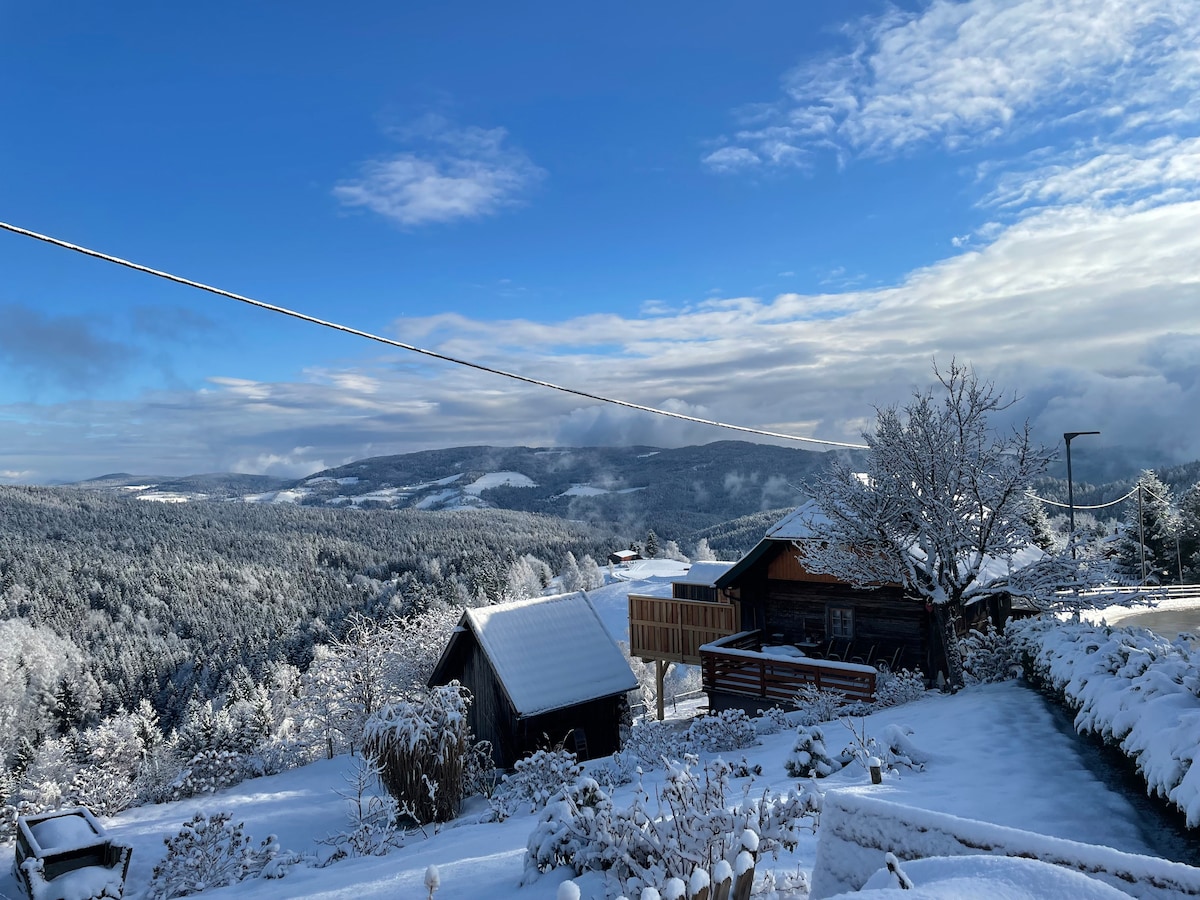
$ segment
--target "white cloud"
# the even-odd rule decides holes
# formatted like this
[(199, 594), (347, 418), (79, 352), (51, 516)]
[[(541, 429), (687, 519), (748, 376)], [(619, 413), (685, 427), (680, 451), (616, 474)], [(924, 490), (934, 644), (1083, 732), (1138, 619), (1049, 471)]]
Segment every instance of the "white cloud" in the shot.
[(1032, 132), (1067, 122), (1094, 121), (1106, 131), (1173, 127), (1200, 120), (1200, 7), (1192, 0), (970, 0), (964, 3), (936, 0), (918, 12), (894, 12), (862, 20), (845, 31), (853, 46), (840, 56), (802, 64), (784, 76), (782, 98), (743, 110), (743, 128), (724, 139), (727, 144), (704, 161), (719, 171), (735, 171), (751, 161), (781, 165), (806, 164), (814, 152), (825, 147), (844, 153), (890, 155), (920, 144), (940, 144), (950, 149), (993, 142), (1014, 132)]
[(1200, 137), (1165, 136), (1138, 144), (1095, 144), (1054, 155), (1052, 159), (1042, 152), (1030, 167), (1016, 163), (997, 177), (996, 187), (985, 200), (986, 205), (1025, 210), (1067, 203), (1111, 207), (1122, 206), (1138, 209), (1200, 197)]
[(396, 133), (405, 143), (421, 145), (418, 150), (409, 150), (363, 163), (359, 177), (339, 183), (332, 192), (344, 206), (367, 208), (406, 227), (487, 217), (521, 202), (529, 189), (546, 174), (521, 151), (508, 145), (505, 128), (454, 127), (438, 117), (429, 117), (413, 128)]
[[(894, 286), (806, 295), (712, 298), (631, 317), (600, 313), (550, 322), (481, 320), (452, 314), (397, 321), (397, 337), (444, 353), (593, 393), (751, 427), (841, 441), (857, 441), (878, 406), (898, 402), (931, 381), (931, 361), (955, 357), (1027, 398), (1013, 410), (1051, 444), (1067, 429), (1100, 429), (1105, 441), (1139, 447), (1147, 464), (1200, 458), (1200, 363), (1200, 199), (1151, 207), (1079, 205), (1040, 209), (974, 238), (971, 248), (914, 272)], [(0, 468), (45, 479), (88, 476), (107, 471), (174, 473), (238, 469), (293, 474), (371, 455), (471, 444), (639, 443), (674, 446), (743, 436), (597, 403), (398, 351), (365, 355), (357, 365), (306, 369), (290, 382), (214, 377), (203, 392), (164, 391), (129, 402), (79, 402), (0, 406), (0, 419), (20, 425), (7, 431)]]
[(714, 171), (721, 172), (731, 172), (759, 166), (763, 160), (753, 151), (744, 147), (737, 147), (727, 146), (714, 151), (704, 157), (703, 162)]

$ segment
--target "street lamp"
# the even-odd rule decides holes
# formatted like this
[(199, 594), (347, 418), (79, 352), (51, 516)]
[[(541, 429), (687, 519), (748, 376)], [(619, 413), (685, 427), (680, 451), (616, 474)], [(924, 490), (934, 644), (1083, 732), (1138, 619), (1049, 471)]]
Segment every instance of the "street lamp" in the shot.
[(1099, 431), (1085, 431), (1083, 432), (1068, 432), (1063, 435), (1065, 440), (1068, 483), (1069, 515), (1069, 537), (1073, 559), (1076, 559), (1075, 532), (1075, 510), (1073, 496), (1073, 486), (1071, 462), (1071, 441), (1076, 437), (1083, 435), (1101, 434)]

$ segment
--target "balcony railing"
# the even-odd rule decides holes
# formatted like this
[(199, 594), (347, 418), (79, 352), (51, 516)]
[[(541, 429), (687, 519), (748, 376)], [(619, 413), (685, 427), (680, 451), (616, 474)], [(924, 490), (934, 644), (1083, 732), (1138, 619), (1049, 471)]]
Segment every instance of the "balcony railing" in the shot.
[(629, 599), (630, 652), (632, 656), (647, 660), (653, 659), (699, 665), (701, 660), (699, 648), (703, 645), (731, 635), (740, 627), (740, 605), (736, 602), (718, 602), (685, 600), (630, 594)]
[(760, 652), (761, 634), (757, 631), (737, 633), (699, 647), (703, 688), (707, 693), (718, 692), (774, 700), (791, 700), (802, 686), (808, 685), (819, 689), (840, 691), (852, 700), (873, 701), (875, 691), (877, 670), (869, 665), (811, 658), (796, 658)]

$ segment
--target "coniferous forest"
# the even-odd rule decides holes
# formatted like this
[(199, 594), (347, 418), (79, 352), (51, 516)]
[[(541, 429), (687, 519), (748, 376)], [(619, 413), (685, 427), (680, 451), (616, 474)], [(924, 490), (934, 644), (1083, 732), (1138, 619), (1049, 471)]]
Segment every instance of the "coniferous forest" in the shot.
[(85, 725), (149, 699), (165, 727), (177, 723), (192, 698), (208, 699), (226, 691), (231, 672), (244, 671), (260, 683), (274, 662), (306, 668), (317, 645), (339, 638), (352, 611), (374, 619), (442, 606), (472, 605), (522, 594), (521, 580), (546, 582), (568, 559), (603, 558), (623, 540), (597, 527), (527, 513), (493, 510), (431, 513), (417, 510), (343, 510), (233, 503), (166, 504), (145, 502), (67, 488), (0, 487), (0, 623), (9, 633), (0, 644), (0, 692), (25, 694), (33, 682), (48, 696), (30, 701), (0, 696), (0, 742)]

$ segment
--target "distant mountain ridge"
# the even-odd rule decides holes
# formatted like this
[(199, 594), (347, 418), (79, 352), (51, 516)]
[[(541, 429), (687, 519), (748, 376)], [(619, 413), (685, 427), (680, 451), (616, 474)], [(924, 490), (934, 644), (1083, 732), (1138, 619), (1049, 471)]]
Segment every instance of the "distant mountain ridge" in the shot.
[(683, 539), (692, 532), (765, 510), (794, 506), (807, 497), (805, 485), (827, 468), (833, 453), (732, 441), (681, 448), (631, 447), (543, 448), (477, 446), (452, 448), (365, 459), (293, 480), (247, 475), (203, 475), (159, 479), (120, 473), (80, 482), (76, 486), (167, 502), (241, 501), (330, 507), (448, 509), (487, 508), (511, 509), (658, 531), (663, 537)]
[[(758, 529), (762, 512), (792, 508), (809, 497), (807, 486), (825, 470), (835, 455), (854, 460), (854, 451), (822, 452), (737, 441), (725, 441), (668, 450), (649, 446), (560, 448), (467, 446), (363, 459), (296, 479), (240, 474), (210, 474), (162, 478), (114, 472), (73, 486), (166, 502), (240, 501), (250, 503), (288, 503), (314, 507), (449, 510), (493, 508), (530, 512), (614, 526), (634, 535), (654, 529), (661, 538), (691, 542), (704, 535), (716, 549), (724, 536), (731, 548), (744, 546), (750, 535), (733, 535), (740, 528)], [(1106, 502), (1127, 492), (1138, 472), (1128, 472), (1125, 478), (1097, 484), (1075, 478), (1075, 500), (1080, 506)], [(1200, 477), (1200, 461), (1156, 470), (1178, 496)], [(1048, 475), (1033, 485), (1035, 494), (1065, 503), (1066, 480)]]

